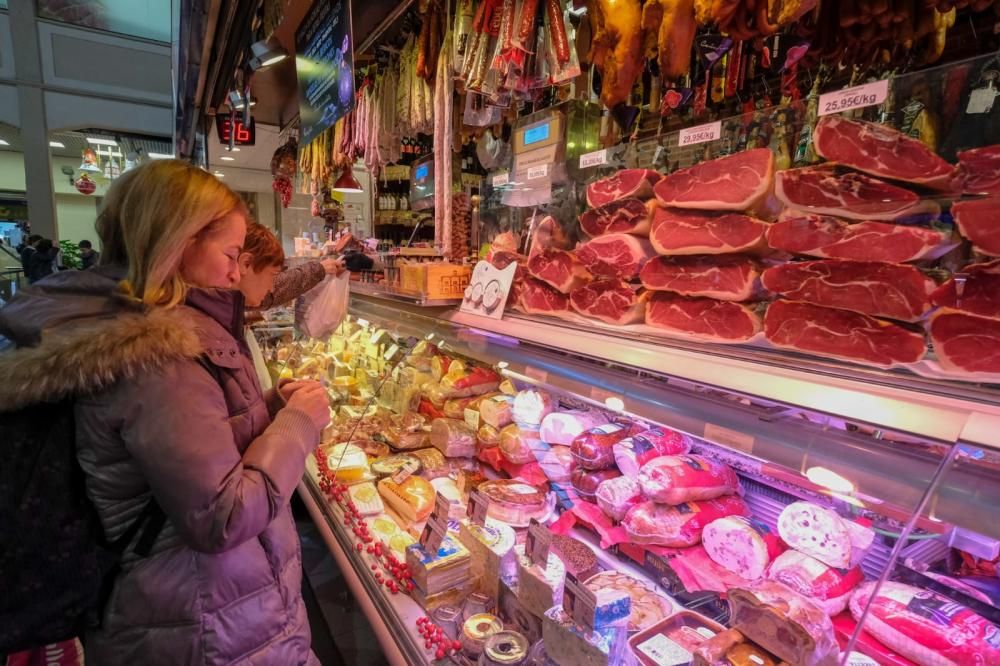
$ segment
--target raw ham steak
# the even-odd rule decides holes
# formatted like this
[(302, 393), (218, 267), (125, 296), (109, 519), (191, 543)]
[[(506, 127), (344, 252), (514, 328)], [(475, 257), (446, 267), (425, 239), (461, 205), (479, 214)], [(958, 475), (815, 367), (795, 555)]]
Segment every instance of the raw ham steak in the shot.
[(764, 318), (764, 333), (768, 340), (777, 347), (859, 362), (882, 367), (920, 361), (925, 353), (925, 341), (922, 335), (890, 322), (850, 311), (823, 307), (801, 302), (778, 300), (769, 306)]
[(761, 319), (755, 310), (742, 304), (705, 298), (691, 298), (677, 295), (667, 292), (657, 292), (652, 295), (647, 306), (646, 315), (647, 325), (662, 329), (679, 336), (714, 342), (742, 342), (750, 339), (761, 330)]
[(650, 241), (657, 252), (663, 255), (721, 254), (753, 251), (765, 247), (765, 233), (768, 227), (766, 222), (739, 213), (717, 214), (658, 207), (653, 213)]
[(880, 177), (903, 181), (939, 189), (948, 189), (954, 174), (954, 168), (920, 141), (909, 137), (890, 127), (867, 122), (854, 121), (837, 115), (829, 115), (819, 120), (812, 135), (816, 151), (825, 159)]
[(992, 256), (1000, 256), (1000, 205), (1000, 197), (969, 200), (957, 202), (952, 205), (951, 212), (957, 226), (962, 236), (970, 240), (979, 252)]
[(930, 307), (930, 295), (937, 287), (936, 283), (911, 265), (840, 260), (818, 260), (788, 263), (765, 270), (762, 275), (763, 286), (768, 290), (789, 299), (830, 307), (839, 308), (870, 315), (911, 322), (919, 320)]
[(535, 224), (535, 219), (531, 220), (534, 227), (531, 233), (529, 256), (533, 256), (537, 253), (547, 249), (569, 250), (572, 244), (561, 224), (554, 218), (550, 216), (545, 216)]
[(865, 175), (856, 173), (840, 173), (832, 166), (823, 165), (781, 171), (776, 175), (775, 196), (789, 207), (815, 214), (839, 216), (857, 220), (893, 220), (924, 210), (918, 195), (910, 191)]
[(609, 233), (626, 233), (641, 236), (649, 236), (651, 210), (643, 200), (635, 198), (624, 198), (612, 202), (603, 206), (585, 211), (579, 217), (581, 229), (589, 236), (594, 237)]
[[(1000, 319), (1000, 259), (989, 263), (972, 265), (963, 269), (961, 279), (951, 278), (931, 294), (931, 301), (933, 305), (961, 311), (989, 318)], [(961, 296), (959, 297), (958, 284), (961, 283)]]
[(646, 199), (652, 196), (654, 186), (663, 176), (655, 171), (643, 169), (624, 169), (609, 177), (590, 183), (587, 187), (586, 192), (588, 204), (594, 208), (604, 206), (618, 200), (626, 198)]
[(595, 277), (617, 278), (627, 281), (636, 280), (642, 267), (657, 254), (648, 240), (627, 234), (620, 233), (600, 236), (589, 241), (577, 248), (576, 256)]
[(958, 152), (957, 156), (959, 162), (956, 179), (959, 189), (968, 194), (1000, 194), (1000, 144)]
[(732, 210), (741, 211), (751, 209), (766, 198), (772, 189), (774, 174), (773, 154), (769, 148), (757, 148), (701, 163), (672, 173), (664, 177), (654, 188), (657, 199), (664, 205), (682, 208), (706, 210)]
[(949, 233), (930, 228), (871, 221), (867, 221), (851, 224), (836, 217), (793, 213), (783, 217), (767, 228), (766, 235), (768, 244), (771, 248), (792, 253), (824, 258), (897, 263), (937, 258), (950, 248)]
[(538, 314), (558, 315), (570, 312), (569, 297), (540, 280), (531, 277), (527, 277), (517, 283), (518, 308), (529, 314)]
[(660, 257), (647, 262), (640, 275), (643, 285), (648, 289), (658, 291), (669, 291), (686, 296), (696, 296), (728, 301), (746, 301), (754, 296), (760, 273), (759, 267), (754, 260), (742, 255), (702, 256)]
[(531, 275), (547, 283), (562, 293), (566, 294), (587, 283), (592, 277), (583, 265), (574, 254), (563, 250), (549, 248), (532, 255), (528, 262), (528, 270)]
[(929, 329), (933, 347), (939, 362), (944, 369), (956, 372), (977, 372), (1000, 373), (1000, 320), (981, 317), (949, 309), (941, 309), (932, 316)]
[(607, 323), (622, 325), (643, 322), (645, 304), (648, 298), (648, 292), (639, 293), (636, 289), (624, 282), (613, 279), (597, 280), (575, 290), (570, 296), (570, 303), (573, 309), (582, 315), (598, 319)]

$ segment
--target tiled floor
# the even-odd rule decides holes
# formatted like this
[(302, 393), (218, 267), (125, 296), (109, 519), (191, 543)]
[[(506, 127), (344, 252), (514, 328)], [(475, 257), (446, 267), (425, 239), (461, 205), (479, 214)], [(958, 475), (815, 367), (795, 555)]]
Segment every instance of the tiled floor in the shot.
[(366, 618), (355, 600), (321, 536), (308, 516), (300, 517), (296, 511), (298, 529), (302, 545), (305, 578), (304, 587), (308, 586), (312, 590), (303, 590), (310, 617), (310, 623), (313, 628), (313, 649), (324, 666), (387, 666), (388, 663)]

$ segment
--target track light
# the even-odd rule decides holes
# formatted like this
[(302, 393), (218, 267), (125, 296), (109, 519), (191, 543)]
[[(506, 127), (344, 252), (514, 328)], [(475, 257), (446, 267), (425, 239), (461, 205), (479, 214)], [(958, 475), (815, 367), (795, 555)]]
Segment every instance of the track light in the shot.
[(249, 61), (250, 68), (254, 71), (277, 63), (287, 58), (289, 54), (276, 40), (269, 39), (258, 41), (251, 45), (251, 51), (253, 55)]

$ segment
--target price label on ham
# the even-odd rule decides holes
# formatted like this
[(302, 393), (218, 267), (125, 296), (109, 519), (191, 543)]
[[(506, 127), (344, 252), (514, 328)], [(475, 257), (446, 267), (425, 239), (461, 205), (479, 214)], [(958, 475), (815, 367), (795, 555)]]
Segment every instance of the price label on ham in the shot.
[(525, 552), (531, 562), (545, 568), (547, 567), (548, 556), (552, 538), (552, 534), (547, 527), (533, 518), (527, 532), (525, 542)]
[(716, 140), (721, 136), (721, 120), (715, 122), (691, 127), (680, 131), (678, 142), (678, 146), (688, 146)]
[(574, 574), (567, 572), (564, 587), (563, 609), (573, 620), (576, 624), (589, 630), (594, 630), (596, 610), (596, 594), (579, 581)]
[(543, 178), (547, 176), (548, 172), (548, 164), (544, 164), (528, 168), (525, 176), (529, 181)]
[(432, 556), (436, 556), (446, 535), (448, 522), (447, 516), (443, 517), (433, 515), (428, 520), (421, 535), (419, 542), (427, 554)]
[(472, 523), (481, 526), (485, 526), (488, 510), (488, 500), (477, 490), (470, 492), (467, 508), (467, 516)]
[(888, 91), (888, 79), (868, 83), (834, 92), (820, 95), (818, 115), (822, 116), (880, 104), (885, 101)]
[(407, 479), (421, 466), (418, 460), (407, 460), (391, 477), (392, 482), (398, 485), (403, 483)]
[(509, 184), (509, 173), (505, 173), (499, 174), (492, 177), (491, 182), (494, 188), (505, 186)]
[(579, 162), (579, 167), (582, 169), (607, 164), (608, 161), (606, 148), (600, 150), (591, 152), (581, 155)]

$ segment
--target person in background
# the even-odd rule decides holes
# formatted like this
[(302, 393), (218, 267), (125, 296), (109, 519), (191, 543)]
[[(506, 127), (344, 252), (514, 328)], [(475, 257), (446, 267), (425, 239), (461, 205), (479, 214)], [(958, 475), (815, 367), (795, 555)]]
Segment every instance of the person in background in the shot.
[(20, 292), (0, 313), (0, 334), (14, 341), (17, 349), (0, 354), (0, 406), (8, 411), (48, 401), (74, 399), (77, 457), (106, 538), (113, 543), (152, 505), (166, 517), (146, 556), (127, 548), (103, 611), (101, 625), (87, 633), (86, 662), (108, 666), (139, 664), (316, 664), (301, 588), (302, 568), (299, 543), (289, 501), (330, 417), (329, 399), (318, 382), (291, 382), (264, 394), (255, 378), (252, 362), (238, 338), (243, 332), (239, 259), (245, 239), (248, 213), (240, 197), (209, 173), (181, 161), (164, 159), (141, 165), (116, 179), (105, 196), (96, 222), (103, 253), (101, 265), (89, 271), (65, 271)]
[(27, 255), (27, 265), (25, 268), (25, 273), (29, 283), (34, 283), (55, 272), (55, 264), (59, 250), (50, 239), (43, 238), (36, 243), (31, 253)]
[(100, 257), (100, 253), (93, 249), (92, 241), (86, 240), (81, 240), (78, 245), (80, 249), (81, 266), (81, 270), (86, 270), (97, 265)]
[(22, 267), (27, 277), (29, 260), (31, 256), (36, 250), (36, 246), (42, 239), (41, 235), (33, 234), (27, 237), (27, 239), (25, 244), (19, 247), (18, 251), (20, 254)]

